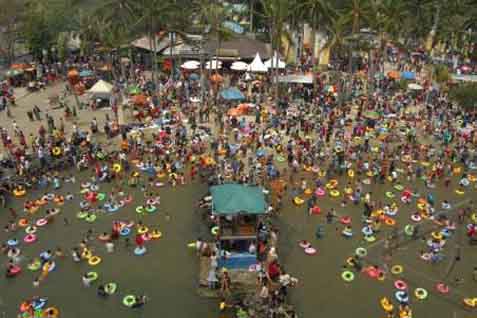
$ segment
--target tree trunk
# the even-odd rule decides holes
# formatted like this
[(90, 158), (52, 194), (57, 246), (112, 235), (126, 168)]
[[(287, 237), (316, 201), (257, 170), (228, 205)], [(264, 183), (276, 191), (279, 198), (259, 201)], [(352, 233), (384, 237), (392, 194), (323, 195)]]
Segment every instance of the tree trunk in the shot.
[(153, 34), (152, 30), (150, 30), (149, 35), (149, 41), (150, 53), (152, 77), (152, 81), (155, 85), (156, 82), (155, 64), (155, 52), (153, 42), (155, 42), (155, 38), (153, 38)]

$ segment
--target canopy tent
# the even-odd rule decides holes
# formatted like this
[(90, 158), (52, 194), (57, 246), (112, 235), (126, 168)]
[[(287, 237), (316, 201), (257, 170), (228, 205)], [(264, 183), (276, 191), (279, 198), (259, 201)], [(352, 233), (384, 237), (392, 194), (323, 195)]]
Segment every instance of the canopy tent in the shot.
[(223, 89), (220, 93), (220, 95), (223, 99), (228, 100), (243, 100), (246, 98), (245, 97), (239, 89), (235, 87), (228, 87), (230, 88)]
[(280, 60), (277, 53), (275, 53), (274, 57), (266, 61), (265, 61), (264, 65), (268, 68), (272, 68), (283, 69), (286, 67), (286, 63), (284, 61)]
[(195, 70), (199, 68), (200, 66), (200, 62), (192, 60), (188, 61), (187, 61), (181, 65), (181, 68), (189, 70)]
[(240, 213), (258, 215), (266, 213), (267, 206), (263, 192), (261, 188), (236, 184), (227, 184), (223, 185), (213, 186), (209, 189), (212, 195), (212, 213), (215, 215), (232, 215)]
[(248, 67), (248, 71), (255, 72), (267, 72), (268, 70), (267, 66), (263, 63), (258, 52), (256, 55), (254, 59), (250, 65)]
[(92, 98), (107, 99), (109, 99), (111, 95), (113, 89), (113, 85), (105, 81), (101, 80), (98, 81), (87, 91), (91, 94)]
[(240, 71), (246, 71), (248, 67), (248, 64), (244, 62), (240, 61), (233, 62), (230, 68), (231, 70)]
[(222, 62), (218, 60), (211, 60), (213, 61), (208, 61), (205, 66), (205, 68), (209, 70), (212, 69), (221, 69), (222, 67)]
[(466, 75), (452, 74), (452, 80), (456, 81), (471, 82), (477, 82), (477, 75)]

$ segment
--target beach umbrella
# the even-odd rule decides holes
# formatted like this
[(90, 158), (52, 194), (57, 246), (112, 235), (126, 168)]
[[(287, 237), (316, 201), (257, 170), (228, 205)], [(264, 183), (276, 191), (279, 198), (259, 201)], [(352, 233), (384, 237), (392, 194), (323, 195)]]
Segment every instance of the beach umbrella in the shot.
[(408, 84), (408, 89), (413, 90), (421, 90), (424, 88), (420, 85), (415, 83), (412, 83)]
[(406, 71), (401, 73), (401, 78), (405, 79), (406, 80), (413, 80), (417, 77), (416, 76), (414, 72)]
[(230, 68), (231, 70), (240, 71), (246, 71), (248, 67), (248, 64), (244, 62), (240, 61), (233, 62)]
[(220, 95), (223, 99), (228, 100), (243, 100), (246, 98), (245, 97), (239, 89), (235, 87), (231, 87), (229, 88), (223, 89), (220, 93)]
[(237, 117), (242, 115), (241, 111), (237, 108), (232, 108), (227, 111), (227, 113), (228, 115), (233, 117)]
[(389, 71), (387, 74), (388, 77), (392, 79), (398, 79), (400, 78), (400, 74), (399, 71), (393, 70), (394, 71)]
[(199, 68), (200, 66), (200, 62), (192, 60), (188, 61), (187, 61), (181, 65), (181, 68), (189, 70), (195, 70)]

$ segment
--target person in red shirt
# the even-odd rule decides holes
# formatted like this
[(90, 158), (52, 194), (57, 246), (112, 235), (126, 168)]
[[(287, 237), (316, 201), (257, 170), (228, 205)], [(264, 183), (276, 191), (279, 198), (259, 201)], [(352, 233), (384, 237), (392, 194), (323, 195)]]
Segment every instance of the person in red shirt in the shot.
[(280, 267), (277, 261), (272, 261), (268, 266), (268, 276), (270, 280), (276, 280), (279, 276), (281, 272)]

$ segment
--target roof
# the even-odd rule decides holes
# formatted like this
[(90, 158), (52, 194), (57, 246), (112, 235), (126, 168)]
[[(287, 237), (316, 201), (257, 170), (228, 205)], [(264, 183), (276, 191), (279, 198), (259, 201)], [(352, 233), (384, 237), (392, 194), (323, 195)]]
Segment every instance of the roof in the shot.
[[(238, 51), (238, 57), (245, 59), (253, 59), (258, 52), (262, 58), (270, 58), (271, 56), (269, 46), (265, 43), (261, 41), (249, 38), (245, 36), (234, 36), (231, 40), (221, 41), (220, 46), (220, 52), (224, 50), (234, 50)], [(205, 45), (205, 50), (210, 54), (215, 56), (217, 49), (217, 39), (210, 39)]]
[(236, 184), (226, 184), (224, 185), (212, 186), (210, 189), (212, 196), (212, 213), (215, 215), (232, 215), (241, 213), (246, 214), (264, 214), (266, 211), (266, 204), (265, 197), (261, 188)]
[(90, 89), (89, 92), (92, 93), (111, 93), (112, 89), (113, 89), (113, 85), (105, 81), (101, 80), (100, 80), (94, 84)]

